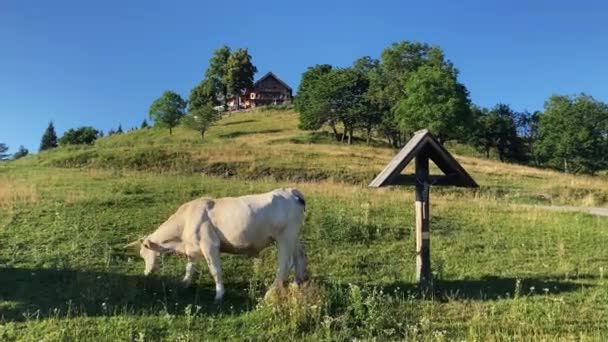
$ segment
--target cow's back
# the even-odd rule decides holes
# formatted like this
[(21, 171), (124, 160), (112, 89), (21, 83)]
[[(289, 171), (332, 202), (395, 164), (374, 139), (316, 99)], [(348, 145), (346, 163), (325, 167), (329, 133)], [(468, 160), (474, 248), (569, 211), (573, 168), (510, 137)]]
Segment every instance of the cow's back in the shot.
[(303, 205), (294, 194), (291, 189), (278, 189), (267, 193), (237, 197), (216, 199), (214, 207), (210, 211), (210, 219), (224, 241), (233, 247), (246, 249), (255, 248), (262, 249), (291, 224), (301, 224), (303, 217)]

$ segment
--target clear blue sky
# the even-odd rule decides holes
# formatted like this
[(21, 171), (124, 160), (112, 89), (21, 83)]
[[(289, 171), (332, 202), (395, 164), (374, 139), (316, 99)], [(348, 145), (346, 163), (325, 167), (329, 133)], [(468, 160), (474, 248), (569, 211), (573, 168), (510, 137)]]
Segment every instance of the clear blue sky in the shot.
[(309, 66), (319, 63), (347, 66), (358, 57), (366, 55), (377, 57), (386, 46), (398, 40), (414, 40), (440, 45), (460, 71), (460, 79), (468, 88), (474, 103), (488, 107), (498, 102), (508, 103), (518, 110), (538, 110), (552, 93), (568, 94), (584, 92), (608, 103), (608, 4), (604, 1), (521, 0), (515, 1), (317, 1), (61, 1), (1, 0), (0, 5), (0, 141), (8, 144), (13, 152), (21, 143), (33, 152), (37, 151), (41, 135), (50, 120), (54, 121), (58, 134), (71, 127), (90, 125), (106, 131), (121, 124), (125, 129), (139, 125), (146, 116), (150, 103), (166, 89), (172, 89), (187, 97), (191, 88), (201, 79), (212, 51), (221, 45), (248, 47), (259, 70), (257, 77), (271, 70), (296, 89), (302, 72)]

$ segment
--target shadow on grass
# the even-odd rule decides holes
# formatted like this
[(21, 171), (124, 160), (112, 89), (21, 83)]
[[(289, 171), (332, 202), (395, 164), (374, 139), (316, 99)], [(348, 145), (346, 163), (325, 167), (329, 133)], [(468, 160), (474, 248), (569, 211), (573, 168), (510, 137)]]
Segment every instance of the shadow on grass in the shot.
[(278, 133), (284, 131), (283, 129), (265, 129), (267, 130), (251, 131), (237, 131), (218, 135), (220, 136), (218, 137), (225, 138), (234, 138), (242, 136), (258, 134), (265, 134)]
[[(392, 296), (400, 296), (413, 299), (432, 299), (438, 301), (469, 300), (482, 301), (490, 301), (504, 299), (512, 299), (516, 297), (527, 297), (559, 294), (578, 291), (584, 288), (594, 286), (587, 284), (581, 284), (554, 277), (524, 277), (520, 278), (487, 276), (479, 279), (447, 280), (441, 280), (435, 281), (432, 295), (427, 291), (422, 290), (416, 283), (398, 282), (387, 284), (354, 284), (367, 291), (380, 290), (385, 294)], [(334, 289), (340, 292), (347, 298), (350, 284), (340, 283), (334, 283)], [(318, 279), (323, 282), (332, 283), (324, 279)]]
[[(272, 141), (273, 144), (282, 143), (286, 142), (296, 144), (314, 144), (335, 145), (348, 146), (346, 143), (341, 141), (341, 133), (337, 140), (333, 134), (333, 133), (322, 131), (306, 132), (305, 134), (290, 138), (278, 139)], [(389, 144), (382, 140), (372, 139), (369, 146), (374, 147), (391, 147)], [(352, 143), (354, 145), (359, 145), (366, 146), (367, 142), (366, 139), (357, 136), (353, 136)]]
[(227, 292), (221, 305), (214, 304), (214, 286), (209, 284), (198, 285), (195, 281), (189, 288), (184, 288), (178, 279), (172, 277), (129, 275), (91, 271), (44, 269), (0, 268), (0, 302), (15, 302), (0, 305), (0, 321), (22, 321), (35, 317), (56, 317), (61, 318), (77, 316), (97, 316), (127, 313), (168, 313), (174, 315), (184, 315), (186, 305), (199, 306), (200, 312), (212, 315), (230, 312), (243, 312), (254, 308), (255, 304), (247, 295), (247, 283), (226, 283)]
[(249, 119), (245, 120), (242, 120), (230, 122), (225, 123), (220, 126), (228, 126), (240, 124), (246, 123), (257, 122), (257, 120)]
[[(507, 299), (526, 296), (535, 296), (573, 292), (592, 285), (583, 285), (553, 277), (524, 277), (520, 278), (487, 276), (479, 279), (447, 280), (439, 280), (435, 281), (433, 294), (435, 299), (442, 300), (490, 300)], [(381, 287), (385, 293), (397, 293), (413, 295), (419, 297), (423, 295), (423, 291), (414, 283), (396, 283)]]

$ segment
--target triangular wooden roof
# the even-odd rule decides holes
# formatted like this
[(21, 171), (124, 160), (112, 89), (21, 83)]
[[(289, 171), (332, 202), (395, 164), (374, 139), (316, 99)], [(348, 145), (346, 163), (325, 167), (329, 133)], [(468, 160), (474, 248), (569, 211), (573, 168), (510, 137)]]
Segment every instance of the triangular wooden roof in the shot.
[(292, 89), (289, 85), (284, 82), (277, 76), (272, 72), (268, 72), (254, 83), (254, 87), (256, 87), (258, 83), (269, 77), (273, 77), (275, 79), (282, 85), (287, 88), (291, 91)]
[(479, 187), (473, 179), (451, 154), (443, 147), (429, 131), (425, 129), (417, 132), (399, 152), (377, 176), (369, 185), (371, 187), (380, 187), (390, 185), (415, 185), (415, 180), (414, 176), (405, 176), (400, 174), (403, 169), (419, 154), (426, 154), (441, 170), (446, 175), (442, 176), (429, 176), (431, 185), (451, 185), (465, 187)]

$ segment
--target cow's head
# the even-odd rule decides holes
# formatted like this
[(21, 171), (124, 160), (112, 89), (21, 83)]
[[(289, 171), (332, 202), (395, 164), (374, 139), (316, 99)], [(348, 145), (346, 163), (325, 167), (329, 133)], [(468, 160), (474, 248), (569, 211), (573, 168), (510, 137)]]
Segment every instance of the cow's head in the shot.
[(162, 249), (162, 247), (156, 243), (146, 238), (141, 244), (140, 251), (140, 255), (144, 260), (145, 264), (144, 275), (148, 275), (158, 270), (160, 262), (160, 256)]

